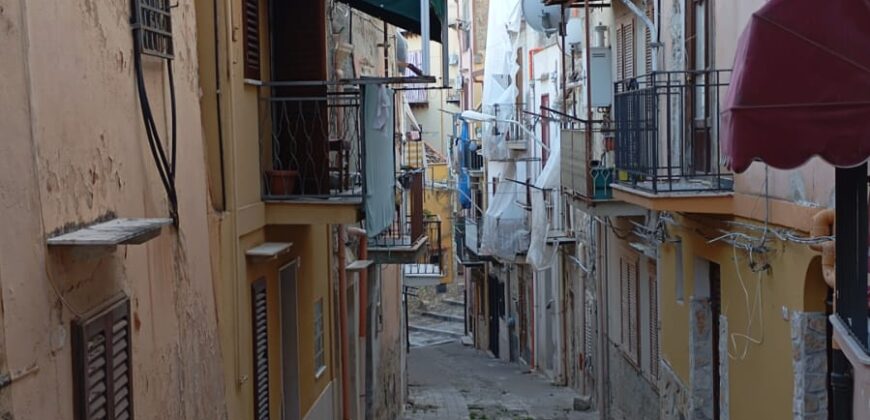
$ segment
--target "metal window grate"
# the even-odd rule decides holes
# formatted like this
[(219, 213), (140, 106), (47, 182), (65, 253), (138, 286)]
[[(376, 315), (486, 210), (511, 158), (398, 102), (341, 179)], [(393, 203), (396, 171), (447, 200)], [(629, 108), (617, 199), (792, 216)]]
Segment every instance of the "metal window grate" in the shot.
[(138, 37), (142, 53), (167, 59), (174, 59), (174, 51), (172, 37), (172, 23), (170, 9), (172, 7), (169, 0), (134, 0), (134, 6), (136, 13), (137, 24), (139, 25)]

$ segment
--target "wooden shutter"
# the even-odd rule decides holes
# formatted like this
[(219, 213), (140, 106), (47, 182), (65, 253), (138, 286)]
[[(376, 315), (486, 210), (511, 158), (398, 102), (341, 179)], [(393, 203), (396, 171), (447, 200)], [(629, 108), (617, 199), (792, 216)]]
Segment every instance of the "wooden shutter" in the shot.
[(632, 78), (636, 76), (635, 67), (635, 49), (636, 47), (634, 29), (633, 20), (629, 20), (623, 27), (623, 34), (624, 38), (623, 42), (624, 50), (624, 60), (625, 58), (624, 69), (625, 74), (623, 78)]
[(253, 355), (254, 367), (253, 371), (254, 397), (254, 420), (269, 420), (269, 370), (268, 347), (268, 316), (266, 278), (261, 278), (252, 284), (252, 307), (253, 329)]
[(619, 261), (620, 294), (620, 343), (623, 348), (625, 348), (629, 340), (628, 336), (629, 332), (628, 325), (628, 289), (627, 274), (626, 259), (624, 255), (621, 255)]
[(260, 65), (261, 59), (260, 36), (260, 23), (259, 0), (242, 0), (243, 30), (244, 78), (259, 80), (261, 77), (261, 70)]
[(623, 43), (624, 39), (623, 32), (623, 28), (621, 25), (617, 27), (616, 34), (616, 72), (618, 80), (625, 80), (624, 73), (624, 63), (625, 47)]
[(649, 356), (650, 366), (650, 376), (654, 379), (659, 378), (659, 333), (658, 310), (658, 291), (656, 263), (653, 259), (649, 264), (648, 276), (649, 278), (649, 344), (650, 352)]
[(72, 346), (75, 420), (129, 420), (133, 418), (133, 408), (131, 370), (130, 312), (129, 299), (124, 297), (85, 319), (73, 321), (71, 342)]
[(639, 340), (639, 317), (638, 268), (636, 257), (630, 259), (627, 265), (628, 301), (628, 331), (629, 337), (628, 346), (628, 350), (632, 359), (636, 362), (640, 359), (638, 358)]

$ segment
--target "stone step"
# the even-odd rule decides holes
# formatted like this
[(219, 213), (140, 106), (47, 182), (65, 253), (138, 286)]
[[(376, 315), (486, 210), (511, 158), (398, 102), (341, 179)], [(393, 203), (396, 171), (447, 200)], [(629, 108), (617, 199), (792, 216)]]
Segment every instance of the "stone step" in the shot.
[(462, 300), (449, 298), (444, 298), (443, 301), (444, 302), (451, 305), (456, 306), (463, 307), (465, 304)]
[(464, 321), (463, 316), (458, 316), (444, 313), (436, 312), (425, 311), (420, 314), (427, 317), (428, 317), (446, 321), (463, 323)]
[(462, 337), (465, 335), (461, 332), (458, 332), (436, 328), (414, 325), (412, 324), (407, 327), (412, 331), (417, 331), (430, 333), (435, 334), (445, 335), (455, 337)]

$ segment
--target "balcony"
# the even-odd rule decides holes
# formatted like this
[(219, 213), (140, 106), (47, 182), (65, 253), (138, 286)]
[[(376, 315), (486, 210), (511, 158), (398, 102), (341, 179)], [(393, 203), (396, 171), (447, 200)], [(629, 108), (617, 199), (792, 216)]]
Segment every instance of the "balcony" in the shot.
[(267, 213), (277, 213), (275, 218), (309, 222), (351, 223), (359, 220), (359, 209), (366, 192), (361, 96), (358, 86), (331, 84), (320, 82), (270, 82), (261, 86), (260, 105), (260, 162), (262, 182), (262, 200), (267, 203)]
[[(485, 107), (482, 113), (495, 117), (496, 122), (488, 122), (484, 124), (483, 141), (491, 146), (493, 150), (490, 154), (490, 161), (520, 161), (533, 159), (541, 160), (534, 151), (533, 142), (529, 134), (532, 129), (532, 121), (528, 113), (524, 112), (524, 103), (498, 104)], [(532, 149), (532, 156), (528, 153)]]
[(445, 269), (444, 264), (442, 234), (442, 221), (436, 216), (426, 216), (423, 222), (425, 234), (428, 239), (427, 244), (423, 249), (424, 250), (413, 263), (403, 264), (403, 272), (405, 279), (405, 285), (417, 287), (440, 284), (444, 277)]
[(368, 241), (369, 258), (380, 264), (408, 264), (418, 262), (425, 254), (427, 250), (426, 245), (429, 240), (422, 215), (418, 217), (414, 215), (407, 215), (403, 217), (398, 210), (393, 224), (386, 230)]
[[(719, 131), (720, 97), (728, 87), (731, 70), (658, 72), (615, 83), (614, 115), (615, 131), (615, 169), (614, 198), (657, 210), (681, 210), (714, 213), (722, 211), (729, 205), (733, 186), (733, 175), (724, 169), (719, 150)], [(696, 198), (703, 198), (704, 204)]]

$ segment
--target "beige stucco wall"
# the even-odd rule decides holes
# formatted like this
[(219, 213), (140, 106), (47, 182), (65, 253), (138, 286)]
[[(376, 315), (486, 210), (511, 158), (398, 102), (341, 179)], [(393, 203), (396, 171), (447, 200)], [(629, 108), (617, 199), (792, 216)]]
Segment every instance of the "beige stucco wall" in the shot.
[[(754, 274), (748, 265), (748, 253), (721, 242), (707, 244), (708, 238), (698, 234), (697, 229), (716, 237), (710, 221), (693, 220), (677, 216), (679, 226), (669, 229), (669, 234), (682, 240), (682, 270), (683, 292), (682, 299), (677, 298), (677, 247), (671, 243), (660, 247), (660, 295), (662, 356), (685, 385), (689, 386), (690, 328), (689, 302), (694, 293), (695, 257), (720, 264), (722, 313), (727, 319), (730, 338), (727, 357), (729, 381), (730, 418), (740, 419), (745, 418), (784, 419), (792, 417), (793, 371), (790, 315), (792, 311), (807, 312), (824, 311), (825, 289), (818, 264), (812, 265), (815, 254), (805, 246), (771, 240), (768, 245), (772, 252), (754, 256), (755, 261), (770, 264), (770, 270)], [(753, 323), (750, 331), (750, 313)], [(751, 337), (752, 343), (742, 335)]]
[[(72, 319), (122, 291), (131, 298), (134, 407), (136, 418), (224, 418), (225, 412), (217, 333), (205, 213), (207, 202), (203, 147), (198, 102), (197, 71), (193, 5), (183, 4), (172, 12), (176, 57), (174, 63), (178, 105), (178, 163), (179, 229), (165, 228), (162, 235), (144, 245), (97, 251), (47, 249), (45, 239), (60, 229), (69, 229), (112, 214), (124, 217), (167, 217), (167, 200), (148, 149), (135, 87), (128, 3), (106, 2), (59, 3), (48, 1), (5, 1), (0, 7), (1, 44), (5, 52), (0, 71), (0, 124), (3, 128), (0, 201), (4, 230), (0, 242), (0, 282), (2, 286), (3, 334), (12, 338), (2, 349), (8, 369), (16, 370), (35, 364), (40, 371), (17, 382), (4, 392), (2, 408), (18, 418), (72, 419), (72, 375), (69, 328)], [(145, 58), (143, 67), (159, 129), (165, 138), (168, 98), (166, 75), (160, 60)]]

